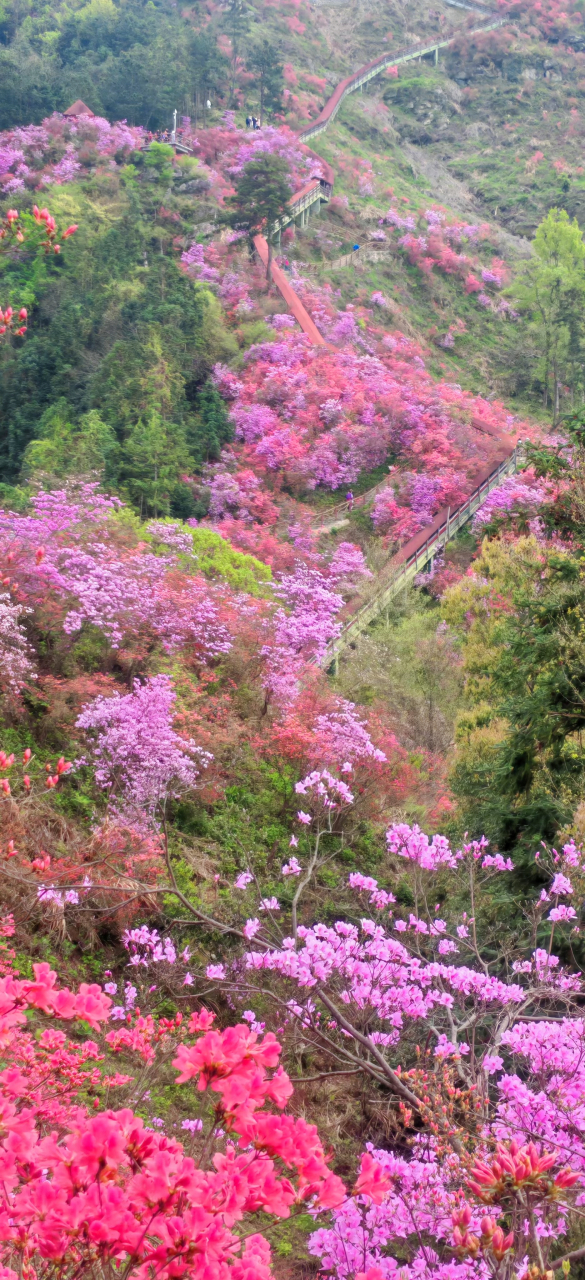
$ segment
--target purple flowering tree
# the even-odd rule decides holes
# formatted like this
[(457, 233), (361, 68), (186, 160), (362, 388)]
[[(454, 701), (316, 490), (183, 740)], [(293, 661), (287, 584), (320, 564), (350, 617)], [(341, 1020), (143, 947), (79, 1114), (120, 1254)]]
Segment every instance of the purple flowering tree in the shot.
[(184, 739), (173, 729), (173, 711), (176, 695), (169, 677), (163, 674), (147, 678), (143, 683), (136, 679), (131, 693), (126, 695), (101, 696), (83, 708), (76, 727), (83, 730), (89, 745), (97, 785), (107, 793), (110, 806), (137, 821), (155, 822), (164, 812), (168, 799), (194, 787), (201, 772), (213, 758), (190, 738)]

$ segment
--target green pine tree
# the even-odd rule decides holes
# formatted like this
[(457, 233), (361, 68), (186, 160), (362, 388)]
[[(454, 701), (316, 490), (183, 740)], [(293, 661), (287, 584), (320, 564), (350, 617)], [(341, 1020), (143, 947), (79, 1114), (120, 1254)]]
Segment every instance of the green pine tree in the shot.
[(209, 379), (204, 385), (197, 398), (197, 425), (189, 429), (187, 438), (194, 457), (197, 461), (216, 461), (220, 456), (222, 447), (233, 439), (233, 425), (228, 415), (225, 404), (213, 383)]
[(201, 104), (207, 100), (212, 91), (220, 90), (225, 84), (229, 65), (228, 61), (218, 48), (216, 38), (207, 32), (199, 32), (193, 35), (190, 43), (189, 54), (193, 88), (193, 96), (195, 123), (197, 127), (198, 112)]
[(188, 471), (190, 466), (190, 456), (183, 432), (176, 424), (168, 423), (153, 408), (147, 416), (139, 421), (123, 446), (121, 479), (130, 499), (140, 512), (141, 518), (151, 515), (169, 515), (181, 472)]
[(276, 224), (283, 218), (290, 216), (290, 185), (288, 179), (288, 166), (283, 157), (272, 154), (263, 154), (245, 165), (237, 185), (236, 194), (230, 200), (231, 210), (227, 219), (235, 228), (247, 231), (250, 238), (261, 231), (265, 235), (268, 245), (268, 256), (266, 278), (270, 282), (273, 253), (273, 238)]
[(249, 67), (255, 74), (255, 82), (259, 95), (260, 125), (264, 124), (264, 111), (276, 112), (282, 110), (282, 101), (284, 86), (283, 65), (280, 60), (277, 52), (269, 40), (265, 39), (251, 53), (248, 60)]
[(238, 62), (241, 55), (245, 38), (248, 33), (250, 25), (250, 14), (246, 0), (229, 0), (224, 18), (223, 25), (231, 43), (231, 61), (230, 94), (231, 101), (235, 106), (236, 82)]

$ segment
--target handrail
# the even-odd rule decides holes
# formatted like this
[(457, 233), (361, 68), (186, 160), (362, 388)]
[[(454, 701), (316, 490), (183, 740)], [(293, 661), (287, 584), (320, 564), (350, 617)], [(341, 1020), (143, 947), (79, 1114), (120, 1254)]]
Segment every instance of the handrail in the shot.
[[(429, 43), (422, 42), (396, 54), (386, 53), (379, 58), (368, 64), (340, 82), (314, 122), (298, 134), (299, 139), (304, 141), (317, 136), (326, 129), (334, 118), (344, 98), (389, 67), (430, 54), (447, 47), (456, 39), (459, 33), (455, 33), (442, 40), (434, 40)], [(506, 24), (507, 18), (499, 18), (465, 33), (469, 35), (494, 30)], [(490, 11), (458, 3), (456, 7), (469, 8), (476, 12), (485, 12), (488, 17)]]
[(491, 471), (480, 476), (478, 483), (470, 495), (453, 512), (449, 507), (440, 511), (432, 524), (408, 541), (401, 550), (388, 561), (380, 576), (382, 580), (380, 588), (370, 600), (366, 601), (346, 623), (339, 636), (328, 645), (321, 664), (327, 669), (336, 662), (340, 654), (365, 628), (390, 601), (414, 579), (438, 550), (443, 548), (449, 538), (467, 523), (483, 503), (489, 494), (507, 474), (517, 470), (524, 458), (522, 445), (517, 445), (511, 454), (504, 459)]
[(314, 178), (297, 192), (292, 195), (289, 201), (290, 213), (288, 217), (282, 217), (275, 221), (273, 225), (272, 234), (283, 228), (295, 217), (305, 209), (317, 201), (327, 200), (328, 196), (323, 193), (319, 178)]

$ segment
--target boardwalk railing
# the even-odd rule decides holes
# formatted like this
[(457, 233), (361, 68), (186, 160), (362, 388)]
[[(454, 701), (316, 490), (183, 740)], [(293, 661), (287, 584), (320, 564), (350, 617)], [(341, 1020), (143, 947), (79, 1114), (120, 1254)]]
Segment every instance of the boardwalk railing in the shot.
[[(299, 139), (306, 142), (325, 131), (336, 115), (345, 97), (357, 90), (388, 68), (432, 54), (438, 59), (439, 50), (448, 47), (456, 37), (458, 32), (440, 40), (435, 39), (427, 43), (420, 43), (395, 54), (389, 52), (359, 70), (352, 76), (348, 77), (337, 86), (333, 94), (313, 124), (298, 134)], [(466, 35), (490, 31), (505, 25), (507, 19), (501, 18), (484, 24), (471, 32), (465, 31)], [(484, 13), (488, 16), (488, 11), (458, 2), (457, 7), (468, 9), (473, 12)]]
[(326, 202), (329, 197), (319, 179), (315, 178), (298, 192), (292, 195), (289, 202), (290, 213), (289, 217), (284, 217), (274, 222), (273, 233), (280, 230), (297, 217), (316, 203)]
[(338, 638), (331, 642), (326, 651), (322, 664), (327, 669), (332, 667), (336, 669), (339, 656), (389, 604), (395, 596), (405, 589), (444, 547), (451, 537), (469, 521), (484, 502), (491, 490), (498, 486), (506, 476), (516, 471), (524, 460), (524, 449), (519, 444), (510, 455), (481, 480), (470, 496), (455, 511), (440, 512), (430, 527), (427, 536), (423, 538), (424, 530), (403, 547), (379, 575), (379, 589), (346, 623)]

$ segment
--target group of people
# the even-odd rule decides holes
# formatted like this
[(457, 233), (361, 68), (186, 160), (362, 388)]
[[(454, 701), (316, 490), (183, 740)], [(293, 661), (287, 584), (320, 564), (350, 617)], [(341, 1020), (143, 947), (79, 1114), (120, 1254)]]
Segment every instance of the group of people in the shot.
[(255, 116), (246, 116), (246, 127), (251, 128), (255, 130), (261, 128), (260, 124), (258, 120)]
[(147, 143), (155, 141), (161, 143), (165, 143), (172, 144), (175, 140), (170, 130), (158, 130), (153, 132), (150, 130), (147, 134)]

